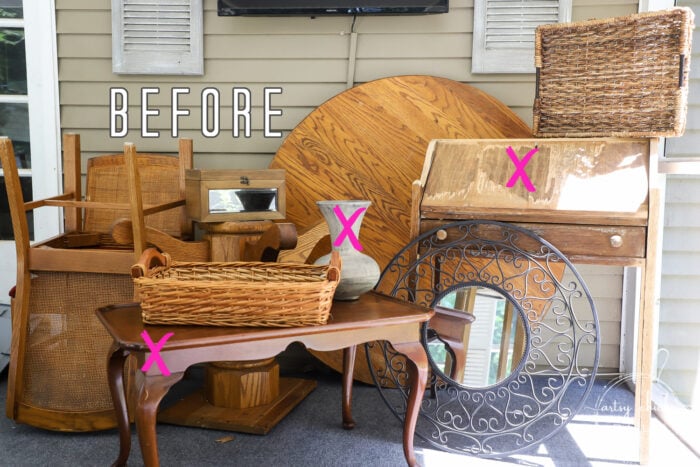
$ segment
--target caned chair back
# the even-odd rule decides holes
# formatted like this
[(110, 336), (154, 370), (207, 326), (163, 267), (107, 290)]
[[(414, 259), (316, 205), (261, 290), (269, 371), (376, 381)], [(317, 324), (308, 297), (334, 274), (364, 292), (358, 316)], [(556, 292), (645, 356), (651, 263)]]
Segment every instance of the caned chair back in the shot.
[[(168, 155), (140, 153), (136, 153), (136, 164), (141, 184), (140, 189), (144, 206), (164, 204), (185, 198), (185, 170), (192, 167), (192, 144), (185, 141), (180, 143), (180, 152), (177, 157)], [(96, 202), (130, 204), (130, 198), (128, 174), (123, 153), (91, 157), (87, 162), (86, 189), (86, 201)], [(187, 223), (184, 207), (155, 213), (146, 217), (146, 225), (160, 230), (176, 238), (190, 238), (192, 231), (191, 223)], [(83, 230), (97, 232), (109, 232), (115, 220), (122, 218), (131, 218), (130, 208), (110, 210), (85, 208)]]

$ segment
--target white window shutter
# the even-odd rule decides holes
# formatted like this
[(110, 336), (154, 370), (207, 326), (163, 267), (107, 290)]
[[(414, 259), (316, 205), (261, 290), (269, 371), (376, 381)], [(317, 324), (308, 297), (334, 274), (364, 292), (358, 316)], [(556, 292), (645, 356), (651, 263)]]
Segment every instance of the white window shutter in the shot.
[(572, 0), (474, 0), (474, 21), (472, 63), (472, 73), (534, 73), (534, 48), (535, 30), (538, 25), (570, 21), (571, 15)]
[(203, 51), (202, 0), (112, 0), (112, 42), (113, 72), (129, 74), (168, 74), (203, 75)]
[(477, 295), (472, 312), (475, 318), (474, 322), (470, 326), (470, 330), (464, 378), (463, 383), (469, 387), (483, 387), (489, 385), (489, 378), (491, 359), (491, 352), (493, 336), (495, 330), (498, 301), (490, 297), (486, 297)]

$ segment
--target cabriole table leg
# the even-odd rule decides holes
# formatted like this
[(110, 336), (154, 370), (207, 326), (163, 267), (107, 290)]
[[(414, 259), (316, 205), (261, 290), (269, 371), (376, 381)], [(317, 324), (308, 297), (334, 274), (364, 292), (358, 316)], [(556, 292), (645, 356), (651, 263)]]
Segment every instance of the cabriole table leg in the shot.
[(343, 428), (348, 429), (353, 429), (355, 425), (352, 415), (352, 390), (354, 367), (356, 352), (356, 346), (351, 346), (343, 349), (343, 361), (342, 398), (342, 406)]
[(130, 428), (128, 416), (128, 410), (125, 395), (124, 370), (124, 365), (129, 352), (114, 345), (109, 356), (108, 367), (108, 373), (109, 387), (115, 411), (119, 432), (120, 443), (118, 459), (111, 465), (114, 467), (125, 467), (130, 453), (131, 443)]
[(403, 442), (404, 452), (407, 463), (410, 467), (419, 466), (415, 457), (413, 440), (418, 416), (424, 395), (428, 372), (428, 362), (424, 347), (420, 342), (412, 342), (410, 343), (392, 344), (395, 349), (406, 356), (408, 365), (410, 393), (408, 398), (404, 424), (403, 437)]
[(173, 373), (168, 376), (160, 375), (146, 375), (139, 372), (141, 377), (137, 377), (138, 383), (138, 391), (137, 404), (135, 410), (135, 422), (144, 463), (148, 467), (155, 467), (159, 466), (159, 459), (156, 434), (156, 418), (158, 406), (164, 396), (174, 384), (182, 379), (184, 372)]

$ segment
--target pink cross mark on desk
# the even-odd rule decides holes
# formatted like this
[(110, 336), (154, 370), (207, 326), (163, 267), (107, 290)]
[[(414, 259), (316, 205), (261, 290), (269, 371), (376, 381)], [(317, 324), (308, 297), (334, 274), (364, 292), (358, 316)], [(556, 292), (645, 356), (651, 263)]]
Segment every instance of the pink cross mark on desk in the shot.
[(165, 363), (160, 356), (160, 351), (168, 339), (174, 335), (174, 333), (170, 332), (166, 334), (159, 340), (157, 344), (154, 344), (147, 331), (145, 329), (141, 334), (142, 337), (152, 353), (141, 368), (141, 371), (145, 372), (155, 363), (158, 367), (164, 376), (168, 376), (171, 374)]
[(346, 219), (340, 207), (337, 204), (334, 208), (334, 212), (343, 226), (343, 229), (334, 242), (333, 245), (337, 247), (341, 245), (346, 236), (349, 240), (354, 248), (359, 251), (363, 250), (362, 246), (351, 228), (357, 219), (366, 209), (365, 207), (359, 208), (351, 215), (349, 219)]
[(522, 160), (518, 158), (518, 157), (514, 150), (509, 146), (507, 149), (507, 153), (509, 157), (514, 164), (516, 168), (515, 172), (505, 186), (510, 188), (510, 187), (514, 186), (518, 179), (522, 177), (523, 184), (529, 192), (534, 192), (536, 190), (524, 169), (527, 164), (534, 154), (538, 152), (538, 148), (536, 147), (531, 150), (524, 156)]

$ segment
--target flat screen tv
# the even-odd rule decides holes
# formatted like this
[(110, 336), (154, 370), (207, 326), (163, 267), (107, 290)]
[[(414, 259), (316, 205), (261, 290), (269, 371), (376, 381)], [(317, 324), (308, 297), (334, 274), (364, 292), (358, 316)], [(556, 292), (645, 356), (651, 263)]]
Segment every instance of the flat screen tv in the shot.
[(448, 12), (448, 0), (218, 0), (218, 16), (241, 16), (245, 15), (256, 16), (283, 16), (287, 15), (304, 16), (337, 15), (380, 15), (421, 14), (444, 13)]

